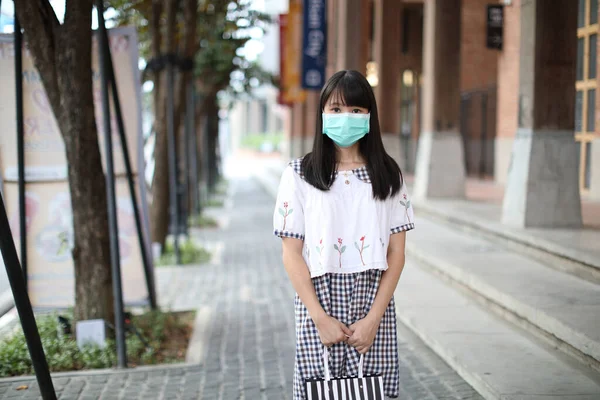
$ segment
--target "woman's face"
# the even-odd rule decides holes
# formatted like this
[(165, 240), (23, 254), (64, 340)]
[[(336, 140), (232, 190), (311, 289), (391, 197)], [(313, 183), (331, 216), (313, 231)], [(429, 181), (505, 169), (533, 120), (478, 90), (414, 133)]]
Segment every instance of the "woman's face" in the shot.
[(341, 104), (340, 100), (332, 96), (331, 96), (327, 102), (323, 111), (326, 114), (350, 113), (361, 114), (368, 114), (369, 110), (365, 108), (361, 107), (347, 105)]

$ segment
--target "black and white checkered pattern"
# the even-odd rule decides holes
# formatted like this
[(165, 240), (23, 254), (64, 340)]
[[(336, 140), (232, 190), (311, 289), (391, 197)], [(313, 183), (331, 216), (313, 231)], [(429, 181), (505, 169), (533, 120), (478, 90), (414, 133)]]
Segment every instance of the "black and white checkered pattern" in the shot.
[(299, 159), (292, 160), (289, 164), (300, 177), (304, 179), (304, 175), (302, 166), (302, 162), (303, 158), (297, 158)]
[[(371, 183), (370, 177), (366, 166), (363, 166), (352, 170), (353, 173), (357, 178), (366, 183)], [(297, 158), (299, 159), (292, 160), (289, 164), (294, 170), (298, 175), (304, 179), (304, 175), (302, 166), (302, 162), (303, 158)], [(336, 178), (338, 172), (335, 172)]]
[(275, 229), (274, 231), (274, 235), (281, 238), (285, 237), (290, 238), (300, 239), (303, 240), (305, 239), (305, 235), (292, 232), (288, 231), (284, 231)]
[[(316, 293), (325, 311), (331, 316), (349, 326), (366, 316), (374, 301), (382, 275), (382, 270), (369, 270), (364, 272), (349, 274), (328, 274), (312, 279)], [(324, 377), (323, 357), (323, 347), (317, 330), (305, 307), (296, 294), (295, 302), (296, 350), (293, 400), (306, 400), (305, 380)], [(394, 301), (392, 299), (381, 321), (378, 332), (372, 346), (365, 356), (364, 363), (364, 375), (383, 375), (385, 395), (394, 398), (398, 396), (399, 389), (398, 384), (399, 380), (396, 317)], [(340, 343), (329, 348), (331, 377), (357, 376), (360, 354), (353, 348), (344, 343)]]
[(410, 224), (406, 224), (392, 228), (391, 230), (391, 234), (394, 234), (402, 232), (407, 231), (414, 229), (415, 226), (414, 223), (408, 223)]
[(363, 167), (357, 168), (352, 170), (353, 173), (357, 178), (366, 183), (371, 183), (370, 177), (367, 169), (364, 165)]

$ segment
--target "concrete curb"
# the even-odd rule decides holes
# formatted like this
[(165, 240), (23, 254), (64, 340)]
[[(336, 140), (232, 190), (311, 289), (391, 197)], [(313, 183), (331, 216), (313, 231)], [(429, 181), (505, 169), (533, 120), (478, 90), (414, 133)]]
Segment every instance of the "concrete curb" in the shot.
[(206, 305), (196, 310), (196, 315), (194, 323), (193, 333), (190, 339), (186, 353), (186, 363), (198, 365), (199, 364), (203, 364), (206, 353), (208, 341), (210, 337), (211, 331), (210, 327), (211, 327), (210, 321), (214, 314), (214, 310)]
[[(109, 375), (127, 373), (137, 373), (161, 371), (167, 371), (175, 369), (199, 366), (195, 363), (176, 363), (172, 364), (163, 364), (122, 369), (94, 369), (81, 371), (59, 372), (50, 374), (53, 379), (63, 378), (86, 377), (90, 376)], [(25, 376), (21, 376), (0, 378), (0, 383), (10, 383), (35, 380), (37, 379), (34, 375), (29, 375)]]

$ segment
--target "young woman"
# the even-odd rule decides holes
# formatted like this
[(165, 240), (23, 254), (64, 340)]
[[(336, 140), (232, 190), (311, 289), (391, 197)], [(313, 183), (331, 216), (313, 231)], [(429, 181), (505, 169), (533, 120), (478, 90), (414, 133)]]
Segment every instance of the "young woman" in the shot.
[(405, 263), (405, 232), (414, 228), (413, 212), (399, 166), (384, 150), (380, 131), (376, 102), (372, 89), (363, 75), (355, 71), (340, 71), (331, 77), (322, 91), (312, 152), (302, 158), (291, 162), (284, 172), (280, 184), (274, 218), (274, 233), (283, 239), (283, 262), (295, 291), (296, 350), (293, 400), (305, 400), (305, 379), (324, 377), (323, 353), (329, 347), (329, 368), (332, 377), (357, 376), (360, 355), (364, 354), (364, 374), (383, 374), (386, 397), (398, 397), (398, 363), (395, 309), (393, 295)]

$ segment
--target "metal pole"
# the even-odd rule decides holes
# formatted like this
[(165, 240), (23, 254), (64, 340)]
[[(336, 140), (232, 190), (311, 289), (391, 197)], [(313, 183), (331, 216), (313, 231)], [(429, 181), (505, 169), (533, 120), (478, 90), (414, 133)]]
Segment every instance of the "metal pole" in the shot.
[(153, 273), (145, 243), (141, 219), (141, 214), (137, 200), (131, 163), (127, 140), (125, 133), (125, 127), (120, 102), (112, 58), (108, 42), (108, 38), (106, 29), (102, 29), (101, 33), (104, 37), (104, 42), (107, 59), (108, 78), (110, 82), (112, 95), (124, 161), (129, 189), (134, 213), (136, 227), (141, 254), (147, 288), (149, 295), (150, 305), (153, 310), (157, 308), (155, 287)]
[(202, 134), (203, 135), (202, 140), (203, 145), (202, 148), (202, 180), (203, 196), (205, 204), (209, 201), (209, 169), (210, 165), (209, 160), (209, 149), (208, 151), (209, 143), (210, 116), (207, 112), (205, 115), (204, 128)]
[(181, 257), (179, 245), (179, 209), (177, 191), (178, 184), (177, 173), (177, 154), (174, 123), (174, 64), (174, 57), (170, 57), (167, 67), (167, 125), (169, 168), (169, 176), (170, 186), (169, 184), (171, 225), (173, 227), (174, 239), (174, 248), (177, 265), (181, 265)]
[(0, 248), (16, 306), (38, 383), (43, 400), (56, 400), (56, 396), (35, 319), (30, 300), (26, 290), (26, 284), (22, 272), (12, 235), (3, 199), (0, 194)]
[(20, 24), (15, 11), (14, 20), (14, 40), (15, 52), (16, 116), (17, 140), (18, 172), (19, 219), (20, 235), (20, 256), (22, 271), (25, 283), (26, 291), (28, 287), (27, 248), (26, 209), (25, 184), (25, 165), (24, 142), (24, 124), (23, 101), (22, 54), (22, 36)]
[(105, 144), (106, 168), (106, 177), (108, 212), (110, 235), (110, 245), (113, 285), (115, 316), (115, 327), (118, 367), (127, 368), (127, 361), (124, 324), (123, 301), (120, 261), (117, 209), (115, 190), (112, 136), (111, 127), (108, 78), (108, 57), (107, 50), (109, 49), (103, 12), (103, 0), (97, 0), (96, 5), (100, 35), (98, 35), (98, 62), (100, 71), (102, 104)]
[(191, 163), (190, 168), (190, 185), (192, 193), (191, 199), (192, 201), (192, 212), (199, 216), (201, 213), (198, 185), (198, 145), (195, 120), (195, 92), (194, 83), (190, 82), (189, 87), (188, 116), (190, 127), (190, 137), (189, 150)]
[(192, 191), (191, 172), (192, 158), (191, 139), (193, 127), (192, 124), (194, 110), (191, 106), (193, 95), (192, 91), (194, 87), (188, 83), (187, 88), (187, 96), (185, 122), (184, 155), (185, 159), (184, 176), (185, 176), (184, 183), (184, 203), (186, 212), (184, 221), (186, 233), (188, 233), (189, 225), (189, 217), (193, 212), (190, 206)]

